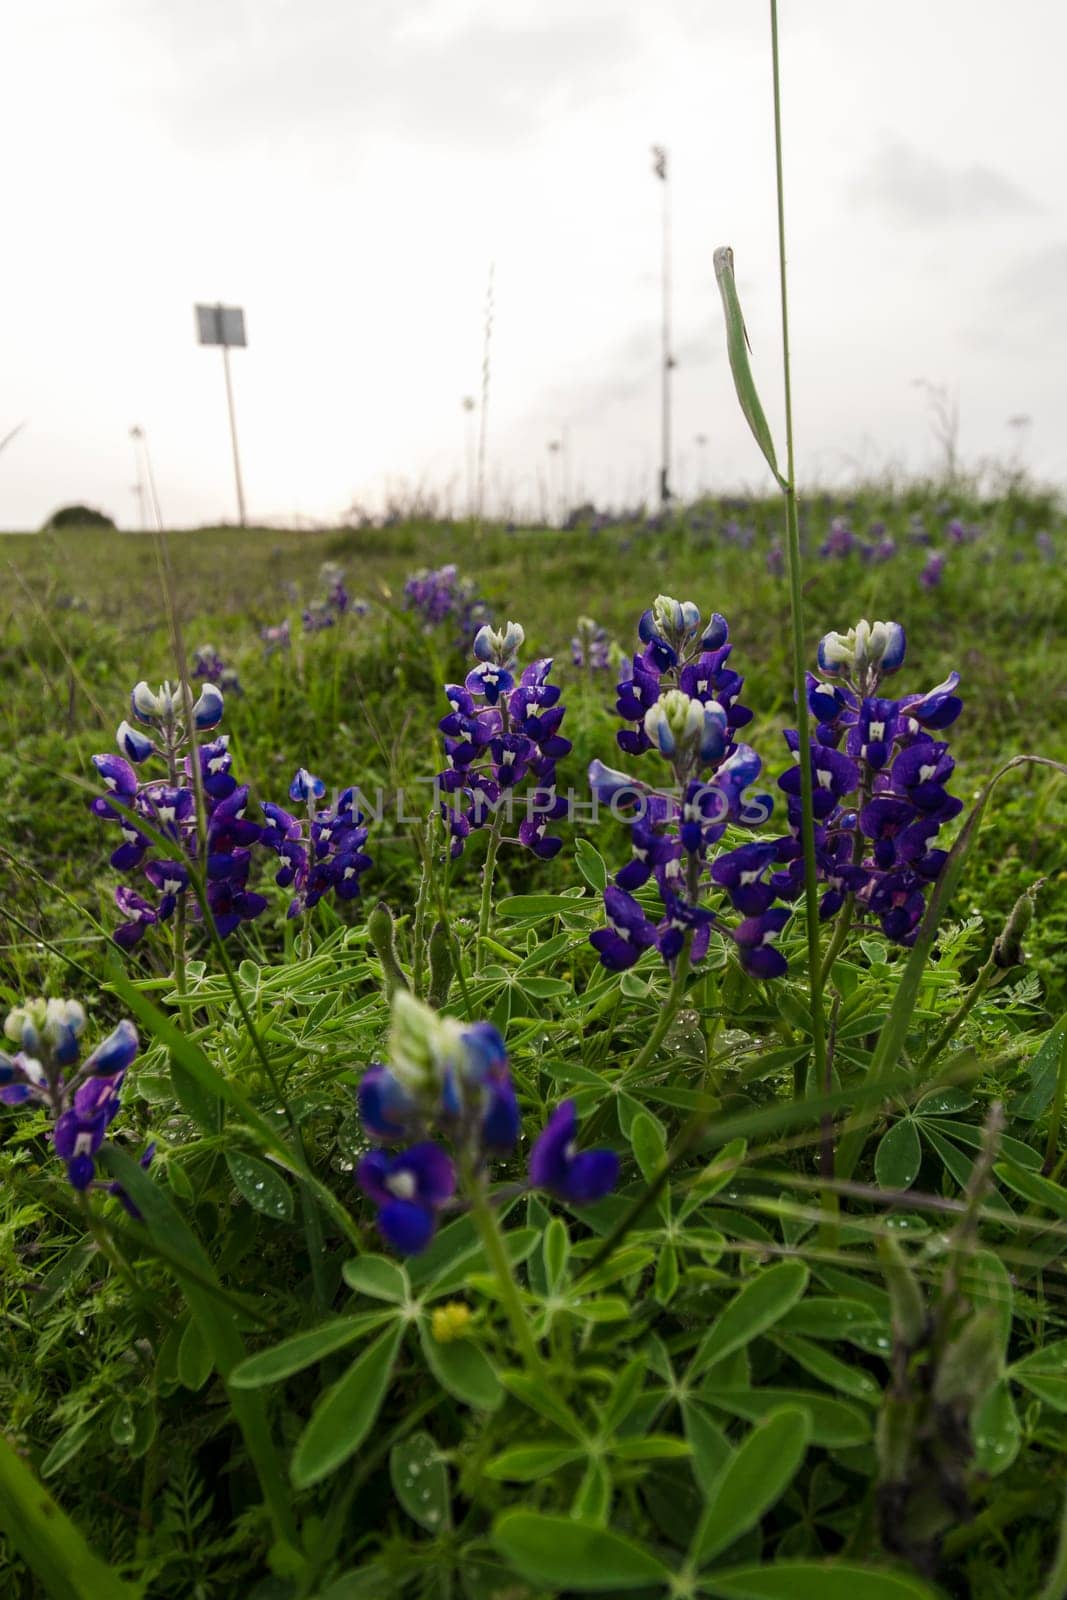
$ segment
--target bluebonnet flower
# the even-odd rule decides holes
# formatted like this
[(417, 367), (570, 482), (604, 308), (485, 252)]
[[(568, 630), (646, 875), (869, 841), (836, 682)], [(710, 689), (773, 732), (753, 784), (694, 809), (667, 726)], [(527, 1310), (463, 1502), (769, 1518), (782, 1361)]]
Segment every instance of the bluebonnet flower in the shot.
[(860, 541), (845, 517), (839, 516), (832, 520), (829, 533), (819, 550), (820, 556), (831, 559), (844, 557), (856, 549)]
[(325, 782), (304, 768), (299, 768), (289, 787), (289, 799), (304, 808), (300, 817), (271, 802), (261, 802), (266, 821), (260, 832), (261, 842), (278, 856), (280, 863), (275, 880), (281, 887), (295, 890), (286, 916), (294, 918), (313, 908), (328, 892), (334, 892), (340, 901), (359, 898), (362, 876), (374, 863), (364, 850), (369, 832), (362, 813), (355, 806), (355, 788), (344, 789), (333, 805), (319, 809), (315, 803), (326, 795)]
[(85, 1012), (77, 1001), (34, 999), (11, 1011), (5, 1021), (4, 1036), (21, 1047), (13, 1057), (0, 1051), (0, 1101), (10, 1105), (37, 1105), (47, 1110), (53, 1118), (52, 1139), (56, 1154), (65, 1162), (68, 1179), (74, 1188), (82, 1192), (95, 1182), (95, 1160), (120, 1105), (120, 1090), (125, 1074), (140, 1048), (134, 1024), (124, 1019), (79, 1066), (80, 1039), (85, 1027)]
[(302, 614), (303, 627), (306, 633), (318, 632), (334, 626), (336, 619), (327, 600), (311, 600), (304, 608)]
[(611, 664), (611, 653), (610, 640), (606, 630), (592, 619), (586, 616), (581, 616), (577, 619), (576, 632), (571, 641), (572, 664), (591, 673), (608, 670)]
[[(631, 859), (604, 893), (608, 925), (590, 936), (603, 964), (615, 971), (632, 966), (653, 945), (670, 965), (687, 945), (691, 961), (701, 961), (707, 950), (715, 915), (701, 900), (711, 853), (730, 825), (753, 826), (767, 820), (773, 804), (769, 796), (749, 793), (762, 768), (756, 752), (735, 737), (753, 715), (740, 701), (743, 679), (728, 663), (731, 651), (726, 620), (716, 612), (705, 624), (696, 605), (661, 595), (641, 618), (638, 632), (645, 648), (634, 656), (618, 686), (617, 713), (632, 725), (616, 734), (621, 750), (635, 757), (654, 750), (665, 760), (672, 782), (670, 788), (642, 782), (594, 761), (588, 771), (593, 795), (619, 815), (631, 807)], [(650, 917), (631, 893), (654, 880), (664, 912), (658, 921)]]
[(446, 1152), (432, 1141), (424, 1141), (394, 1156), (380, 1150), (372, 1151), (360, 1160), (356, 1175), (359, 1186), (378, 1208), (377, 1225), (384, 1238), (401, 1254), (415, 1254), (426, 1248), (435, 1232), (438, 1212), (453, 1195), (456, 1185), (455, 1169)]
[[(207, 903), (223, 937), (264, 911), (267, 901), (247, 888), (253, 846), (260, 840), (261, 828), (245, 817), (249, 790), (234, 780), (227, 734), (199, 743), (198, 734), (215, 730), (223, 715), (224, 699), (216, 684), (206, 681), (187, 725), (182, 687), (164, 684), (155, 692), (143, 681), (131, 693), (131, 713), (150, 735), (123, 721), (116, 735), (121, 754), (98, 754), (91, 759), (106, 792), (89, 803), (94, 815), (117, 824), (121, 840), (109, 859), (118, 872), (140, 874), (138, 887), (126, 883), (116, 887), (115, 898), (122, 920), (112, 937), (121, 948), (134, 949), (150, 927), (169, 921), (181, 903), (194, 921), (202, 914), (190, 887), (190, 864), (201, 862), (205, 870)], [(199, 766), (207, 825), (205, 839), (199, 839), (192, 762)], [(149, 761), (164, 769), (162, 775), (145, 775)]]
[(474, 582), (460, 576), (457, 565), (450, 563), (436, 569), (423, 568), (411, 574), (404, 584), (405, 606), (419, 616), (427, 633), (447, 622), (452, 625), (452, 641), (458, 648), (467, 649), (475, 632), (487, 616), (486, 604), (478, 595)]
[(943, 576), (946, 560), (944, 553), (939, 551), (932, 551), (920, 573), (919, 578), (920, 584), (928, 590), (939, 586)]
[[(933, 843), (942, 825), (959, 814), (963, 803), (945, 789), (954, 767), (947, 744), (931, 736), (951, 726), (962, 710), (957, 672), (926, 693), (889, 698), (879, 692), (883, 675), (899, 670), (904, 658), (904, 631), (898, 623), (860, 623), (847, 634), (828, 634), (819, 645), (819, 664), (831, 681), (807, 675), (807, 709), (815, 724), (812, 748), (816, 864), (822, 888), (820, 917), (836, 916), (849, 897), (876, 917), (886, 937), (908, 946), (914, 941), (929, 889), (943, 868), (947, 853)], [(734, 931), (743, 964), (755, 975), (769, 977), (771, 965), (781, 971), (779, 952), (768, 953), (764, 935), (775, 936), (787, 913), (775, 901), (795, 902), (803, 892), (799, 766), (792, 767), (778, 781), (786, 796), (791, 835), (762, 848), (747, 846), (718, 858), (711, 872), (752, 925)], [(800, 743), (796, 730), (786, 730), (786, 742), (796, 757)]]
[(529, 1164), (530, 1184), (576, 1204), (589, 1204), (601, 1199), (616, 1185), (619, 1171), (619, 1159), (615, 1152), (605, 1149), (580, 1152), (576, 1150), (577, 1114), (574, 1099), (566, 1099), (558, 1106), (532, 1148)]
[(205, 679), (217, 685), (224, 694), (242, 694), (238, 671), (227, 665), (212, 645), (205, 644), (195, 651), (193, 657), (193, 677)]
[(287, 652), (291, 645), (291, 633), (289, 619), (285, 618), (281, 623), (261, 626), (260, 631), (260, 636), (264, 649), (264, 656), (268, 658), (278, 652)]
[[(490, 1158), (510, 1155), (519, 1139), (520, 1116), (504, 1040), (490, 1022), (467, 1024), (440, 1014), (401, 988), (394, 992), (387, 1064), (375, 1063), (365, 1073), (358, 1090), (359, 1111), (365, 1132), (381, 1147), (412, 1143), (397, 1155), (378, 1148), (361, 1160), (356, 1181), (378, 1208), (378, 1229), (401, 1254), (423, 1250), (433, 1236), (440, 1210), (451, 1202), (456, 1186), (456, 1166), (431, 1134), (450, 1140), (466, 1185), (485, 1186)], [(577, 1156), (573, 1149), (574, 1107), (569, 1101), (556, 1112), (532, 1151), (530, 1182), (580, 1204), (602, 1197), (616, 1182), (619, 1162), (612, 1152), (600, 1151)]]
[(572, 747), (559, 731), (565, 713), (559, 687), (548, 682), (553, 663), (550, 658), (537, 659), (519, 671), (518, 654), (524, 642), (524, 630), (510, 621), (502, 632), (483, 625), (474, 639), (473, 649), (477, 663), (462, 685), (445, 685), (450, 712), (437, 724), (443, 735), (447, 766), (436, 778), (441, 814), (450, 828), (452, 857), (460, 856), (470, 833), (513, 811), (511, 791), (526, 788), (516, 842), (548, 860), (561, 849), (562, 839), (548, 832), (549, 824), (567, 815), (566, 802), (555, 793), (556, 764)]

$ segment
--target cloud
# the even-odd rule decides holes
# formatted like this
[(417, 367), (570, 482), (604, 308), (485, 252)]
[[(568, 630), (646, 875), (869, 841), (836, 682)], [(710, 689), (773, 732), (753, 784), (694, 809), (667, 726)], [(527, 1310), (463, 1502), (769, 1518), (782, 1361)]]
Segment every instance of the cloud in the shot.
[(982, 163), (954, 166), (927, 155), (905, 141), (893, 141), (876, 153), (863, 173), (850, 184), (850, 197), (859, 204), (879, 206), (897, 222), (915, 226), (958, 220), (974, 220), (1037, 211), (1036, 202), (1008, 176)]
[(170, 65), (164, 102), (184, 142), (209, 145), (221, 136), (239, 144), (283, 144), (294, 138), (336, 137), (340, 129), (380, 150), (395, 139), (480, 150), (512, 147), (532, 138), (546, 123), (610, 90), (612, 72), (630, 56), (634, 42), (628, 25), (603, 17), (479, 17), (455, 19), (449, 28), (419, 26), (426, 14), (419, 4), (387, 5), (378, 0), (362, 0), (359, 8), (327, 0), (310, 17), (304, 8), (274, 10), (268, 27), (239, 22), (227, 11), (201, 13), (200, 25), (179, 35), (157, 15), (148, 28), (156, 49), (166, 37)]

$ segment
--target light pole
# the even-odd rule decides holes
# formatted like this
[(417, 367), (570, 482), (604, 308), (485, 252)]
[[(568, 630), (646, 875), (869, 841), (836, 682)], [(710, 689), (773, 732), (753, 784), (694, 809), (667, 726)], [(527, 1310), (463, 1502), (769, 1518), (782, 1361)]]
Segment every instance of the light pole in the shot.
[(246, 513), (236, 429), (234, 404), (228, 352), (230, 347), (246, 347), (246, 339), (243, 308), (226, 307), (218, 303), (214, 305), (196, 305), (199, 342), (203, 345), (221, 345), (222, 353), (240, 526), (246, 526)]
[(654, 175), (662, 183), (662, 266), (661, 270), (662, 318), (661, 463), (659, 482), (661, 506), (665, 508), (671, 499), (670, 476), (671, 416), (671, 374), (675, 365), (671, 349), (671, 225), (667, 147), (654, 145), (652, 149)]
[(467, 517), (473, 519), (475, 506), (476, 452), (474, 414), (476, 410), (476, 402), (474, 396), (466, 395), (461, 402), (466, 419), (465, 430), (467, 502)]

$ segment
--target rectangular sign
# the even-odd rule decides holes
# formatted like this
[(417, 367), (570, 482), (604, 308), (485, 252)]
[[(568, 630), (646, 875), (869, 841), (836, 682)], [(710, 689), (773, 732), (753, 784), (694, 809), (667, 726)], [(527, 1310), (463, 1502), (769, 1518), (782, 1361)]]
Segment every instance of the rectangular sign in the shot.
[(233, 347), (246, 347), (246, 339), (243, 308), (218, 305), (199, 305), (195, 306), (199, 344)]

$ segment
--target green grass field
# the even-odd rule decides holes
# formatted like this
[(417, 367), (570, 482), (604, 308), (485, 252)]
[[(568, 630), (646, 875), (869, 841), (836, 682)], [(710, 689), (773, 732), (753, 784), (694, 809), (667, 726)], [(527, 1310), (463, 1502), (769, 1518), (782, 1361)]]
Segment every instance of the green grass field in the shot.
[[(453, 619), (427, 628), (403, 599), (411, 572), (456, 562), (498, 625), (522, 622), (525, 660), (551, 655), (567, 709), (557, 785), (584, 793), (590, 760), (648, 773), (616, 747), (615, 673), (575, 667), (569, 642), (583, 613), (632, 654), (639, 615), (662, 593), (726, 615), (766, 789), (791, 765), (781, 730), (795, 725), (780, 503), (711, 501), (648, 523), (567, 530), (414, 524), (305, 533), (208, 529), (168, 534), (169, 577), (151, 535), (81, 532), (2, 537), (0, 999), (77, 996), (89, 1014), (87, 1041), (134, 1014), (142, 1040), (99, 1171), (128, 1185), (140, 1220), (100, 1189), (80, 1203), (52, 1149), (46, 1108), (0, 1107), (0, 1236), (5, 1337), (0, 1394), (12, 1464), (2, 1464), (2, 1594), (344, 1600), (375, 1596), (515, 1600), (588, 1593), (688, 1596), (1062, 1597), (1067, 1357), (1064, 1010), (1067, 1003), (1067, 777), (1046, 763), (1013, 769), (991, 794), (910, 1005), (906, 952), (860, 916), (831, 954), (820, 1012), (831, 1033), (827, 1083), (819, 1082), (802, 904), (780, 937), (789, 975), (763, 982), (745, 973), (720, 928), (704, 964), (674, 980), (654, 948), (622, 974), (599, 966), (587, 935), (603, 923), (601, 887), (631, 856), (625, 825), (563, 821), (554, 860), (502, 845), (490, 907), (482, 893), (483, 834), (453, 863), (425, 821), (449, 683), (474, 664)], [(921, 490), (806, 500), (801, 508), (808, 662), (822, 635), (869, 617), (905, 624), (907, 665), (880, 693), (918, 693), (958, 670), (965, 711), (948, 731), (962, 813), (943, 834), (951, 844), (991, 777), (1020, 753), (1067, 763), (1067, 520), (1054, 501), (1020, 492), (995, 503)], [(389, 800), (369, 835), (363, 895), (291, 918), (271, 860), (250, 880), (268, 907), (219, 946), (190, 920), (183, 957), (162, 922), (129, 954), (116, 950), (116, 827), (91, 813), (94, 754), (111, 751), (134, 684), (177, 678), (167, 591), (187, 653), (209, 643), (240, 678), (223, 720), (238, 780), (283, 806), (296, 768)], [(525, 1131), (518, 1152), (467, 1179), (431, 1246), (400, 1266), (351, 1174), (368, 1147), (355, 1092), (368, 1063), (390, 1060), (389, 1000), (398, 988), (429, 996), (465, 1024), (489, 1018), (505, 1037)], [(583, 1144), (615, 1149), (622, 1165), (616, 1191), (587, 1207), (525, 1187), (527, 1148), (562, 1096), (577, 1100)], [(314, 634), (300, 625), (328, 560), (367, 607)], [(1035, 910), (1016, 960), (993, 972), (989, 950), (1028, 890)], [(21, 1463), (61, 1507), (40, 1555)], [(292, 648), (265, 654), (259, 631), (289, 618)], [(375, 901), (390, 907), (395, 948), (366, 928)], [(854, 548), (821, 555), (835, 518), (848, 523)], [(922, 582), (932, 551), (946, 557), (938, 583)], [(157, 1153), (145, 1174), (129, 1161), (151, 1140)]]

